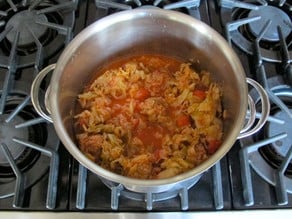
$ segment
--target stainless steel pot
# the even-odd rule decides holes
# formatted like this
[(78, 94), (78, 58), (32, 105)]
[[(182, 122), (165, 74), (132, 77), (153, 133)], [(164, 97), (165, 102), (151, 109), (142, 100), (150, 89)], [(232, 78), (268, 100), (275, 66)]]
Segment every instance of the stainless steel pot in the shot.
[[(262, 87), (252, 80), (245, 77), (245, 73), (237, 56), (224, 39), (218, 33), (202, 22), (179, 12), (157, 9), (135, 9), (114, 14), (99, 20), (85, 29), (73, 39), (63, 52), (56, 65), (49, 66), (40, 72), (33, 83), (31, 93), (32, 101), (37, 111), (46, 119), (53, 122), (58, 135), (69, 152), (83, 165), (101, 177), (120, 184), (130, 190), (138, 192), (162, 192), (174, 188), (178, 185), (193, 180), (220, 160), (229, 150), (237, 139), (253, 133), (260, 129), (265, 122), (269, 113), (269, 101)], [(73, 117), (77, 96), (92, 77), (97, 68), (104, 65), (120, 57), (145, 53), (164, 54), (192, 62), (199, 69), (205, 69), (212, 72), (212, 77), (223, 86), (223, 108), (228, 111), (228, 116), (224, 122), (224, 140), (222, 145), (214, 155), (197, 167), (185, 173), (170, 178), (157, 180), (142, 180), (121, 176), (102, 168), (91, 161), (79, 150), (75, 140), (73, 128)], [(246, 121), (247, 114), (251, 118), (247, 125), (248, 127), (252, 126), (252, 122), (255, 118), (254, 106), (248, 95), (248, 87), (246, 82), (251, 83), (259, 92), (262, 99), (262, 117), (253, 130), (241, 133)], [(50, 114), (39, 105), (38, 88), (45, 75), (54, 69), (51, 80), (50, 88), (47, 92), (46, 105)], [(252, 113), (247, 113), (249, 107)]]

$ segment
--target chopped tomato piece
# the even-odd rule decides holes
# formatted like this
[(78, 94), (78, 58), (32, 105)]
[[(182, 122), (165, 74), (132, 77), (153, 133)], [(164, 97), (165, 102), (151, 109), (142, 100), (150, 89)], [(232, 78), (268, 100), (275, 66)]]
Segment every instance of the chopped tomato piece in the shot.
[(160, 154), (161, 150), (162, 149), (157, 149), (154, 151), (154, 155), (153, 153), (155, 161), (159, 161), (161, 158)]
[(222, 142), (219, 140), (209, 140), (208, 142), (208, 146), (207, 150), (209, 154), (211, 154), (215, 153), (217, 149), (218, 149)]
[(138, 120), (140, 119), (133, 118), (132, 120), (132, 124), (134, 129), (138, 127), (140, 121)]
[(197, 89), (198, 90), (194, 90), (193, 93), (193, 94), (201, 100), (204, 100), (205, 99), (207, 95), (206, 96), (206, 91)]
[(150, 92), (145, 88), (141, 88), (135, 93), (134, 98), (141, 101), (142, 101), (148, 98), (149, 96), (150, 98)]
[(87, 122), (85, 118), (79, 118), (79, 120), (78, 121), (80, 126), (82, 127), (87, 125)]
[(176, 123), (178, 127), (182, 127), (187, 126), (191, 124), (190, 121), (189, 116), (185, 115), (186, 114), (182, 114), (176, 119)]
[(141, 110), (140, 102), (136, 104), (134, 110), (136, 112), (140, 112)]

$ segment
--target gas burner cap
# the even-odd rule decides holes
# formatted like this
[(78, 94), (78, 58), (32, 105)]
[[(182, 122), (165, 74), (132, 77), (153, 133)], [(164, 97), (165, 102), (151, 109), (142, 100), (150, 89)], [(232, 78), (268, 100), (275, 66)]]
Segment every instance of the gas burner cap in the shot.
[(248, 15), (249, 18), (259, 16), (262, 18), (260, 20), (253, 22), (249, 23), (249, 27), (251, 32), (257, 37), (259, 35), (263, 28), (270, 19), (271, 23), (268, 29), (263, 36), (263, 39), (269, 41), (276, 42), (274, 41), (279, 41), (279, 36), (277, 28), (280, 26), (284, 37), (286, 38), (290, 33), (292, 24), (290, 18), (285, 12), (278, 8), (273, 6), (260, 6), (258, 10), (251, 10), (249, 14)]
[(33, 33), (37, 39), (44, 35), (47, 29), (47, 27), (43, 25), (38, 24), (38, 23), (43, 22), (48, 22), (47, 17), (43, 14), (37, 14), (36, 11), (30, 11), (26, 10), (15, 14), (7, 23), (6, 28), (14, 27), (13, 28), (7, 35), (7, 39), (12, 43), (14, 40), (15, 34), (18, 30), (20, 32), (19, 36), (18, 45), (21, 46), (30, 44), (34, 42), (34, 38), (32, 36)]
[[(0, 115), (0, 137), (1, 143), (4, 143), (8, 147), (13, 158), (16, 159), (22, 154), (25, 148), (25, 147), (22, 146), (18, 144), (13, 141), (12, 140), (14, 136), (17, 136), (21, 138), (27, 139), (28, 137), (28, 130), (26, 129), (17, 129), (16, 130), (15, 125), (24, 122), (22, 121), (24, 120), (19, 117), (15, 117), (12, 122), (7, 123), (5, 120), (8, 118), (8, 115), (3, 114), (5, 115)], [(9, 165), (7, 160), (3, 153), (0, 152), (0, 165)]]

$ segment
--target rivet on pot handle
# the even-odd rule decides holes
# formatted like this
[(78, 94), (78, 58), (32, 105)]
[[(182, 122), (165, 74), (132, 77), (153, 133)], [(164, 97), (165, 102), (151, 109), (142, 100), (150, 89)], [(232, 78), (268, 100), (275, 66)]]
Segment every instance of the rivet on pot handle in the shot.
[[(244, 138), (254, 134), (260, 130), (263, 127), (267, 120), (270, 112), (270, 103), (269, 98), (266, 92), (262, 86), (257, 82), (253, 79), (247, 78), (246, 80), (248, 84), (249, 84), (255, 88), (258, 93), (261, 100), (261, 110), (262, 110), (260, 119), (259, 120), (256, 125), (254, 125), (256, 114), (256, 109), (255, 104), (252, 98), (248, 94), (248, 104), (250, 113), (248, 122), (246, 124), (239, 134), (238, 139)], [(252, 128), (250, 127), (255, 126)]]
[(38, 114), (45, 119), (50, 122), (53, 123), (53, 121), (51, 117), (50, 112), (49, 99), (48, 101), (49, 95), (49, 91), (50, 87), (47, 88), (45, 96), (45, 105), (47, 112), (41, 107), (39, 99), (39, 95), (40, 87), (41, 83), (47, 74), (54, 70), (56, 66), (56, 64), (52, 64), (48, 66), (41, 71), (37, 75), (34, 80), (31, 87), (31, 100), (34, 107)]

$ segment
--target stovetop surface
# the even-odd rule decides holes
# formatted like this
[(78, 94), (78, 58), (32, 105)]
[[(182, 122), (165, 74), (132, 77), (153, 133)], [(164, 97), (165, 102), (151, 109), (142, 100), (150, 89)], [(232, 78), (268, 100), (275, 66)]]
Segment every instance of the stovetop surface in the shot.
[[(100, 178), (89, 171), (85, 171), (87, 176), (87, 187), (80, 187), (79, 176), (80, 166), (78, 162), (71, 157), (62, 144), (57, 143), (60, 163), (56, 192), (56, 204), (52, 209), (47, 207), (47, 200), (49, 177), (49, 165), (45, 166), (40, 178), (31, 183), (25, 190), (25, 197), (20, 207), (13, 207), (15, 196), (3, 198), (6, 187), (13, 191), (15, 186), (14, 177), (8, 177), (0, 178), (0, 210), (19, 211), (38, 211), (53, 212), (58, 211), (65, 212), (69, 211), (78, 212), (95, 212), (99, 213), (112, 212), (132, 212), (136, 213), (147, 212), (145, 201), (139, 201), (120, 196), (118, 209), (112, 210), (111, 199), (112, 191), (102, 182)], [(188, 192), (188, 209), (183, 212), (207, 212), (270, 209), (292, 209), (292, 197), (290, 190), (287, 195), (288, 201), (284, 206), (278, 203), (275, 187), (265, 182), (253, 168), (250, 169), (253, 188), (253, 203), (249, 205), (244, 194), (246, 192), (242, 182), (240, 149), (245, 146), (245, 142), (238, 141), (231, 150), (220, 162), (219, 168), (221, 173), (222, 187), (222, 199), (218, 201), (217, 191), (214, 187), (214, 169), (208, 170)], [(267, 50), (277, 51), (280, 46), (273, 42), (273, 49), (261, 44), (264, 48), (260, 50), (264, 57), (260, 59), (248, 43), (248, 53), (238, 46), (233, 38), (234, 29), (230, 34), (226, 32), (226, 23), (232, 23), (231, 15), (242, 19), (246, 18), (246, 10), (252, 9), (238, 9), (234, 6), (229, 6), (230, 2), (244, 3), (259, 6), (261, 1), (220, 1), (202, 0), (200, 1), (191, 1), (192, 7), (175, 9), (201, 20), (211, 26), (226, 38), (230, 37), (231, 45), (238, 55), (246, 72), (246, 76), (259, 80), (259, 60), (264, 67), (265, 71), (269, 78), (283, 76), (280, 72), (283, 68), (283, 52), (267, 52)], [(78, 1), (78, 6), (73, 10), (75, 15), (72, 36), (67, 37), (71, 38), (75, 36), (84, 28), (100, 18), (124, 9), (138, 8), (140, 3), (147, 5), (159, 2), (158, 7), (166, 7), (179, 1), (111, 1), (118, 4), (109, 8), (105, 7), (110, 1), (89, 1)], [(8, 96), (19, 96), (15, 85), (19, 83), (31, 84), (34, 72), (39, 69), (32, 65), (28, 65), (29, 61), (21, 55), (20, 59), (14, 62), (20, 63), (12, 77), (15, 78), (16, 83), (8, 86), (14, 87)], [(181, 212), (181, 199), (179, 195), (168, 200), (154, 202), (151, 212)], [(39, 67), (44, 67), (51, 63), (55, 63), (67, 42), (65, 37), (59, 49), (43, 53), (48, 56)], [(7, 68), (0, 65), (0, 82), (6, 82)], [(21, 90), (20, 102), (29, 94), (29, 86), (25, 85)], [(3, 65), (9, 61), (9, 56), (4, 52), (0, 56)], [(288, 55), (291, 54), (291, 33), (287, 36), (288, 46)], [(291, 107), (291, 96), (284, 95), (286, 103)], [(10, 9), (8, 14), (1, 15), (0, 7), (0, 15), (6, 19), (13, 13)], [(85, 189), (85, 199), (80, 198), (80, 190)], [(289, 10), (287, 1), (284, 5), (285, 11)], [(274, 1), (266, 1), (276, 7)], [(273, 61), (266, 61), (272, 57), (277, 59)], [(48, 6), (44, 4), (38, 11)], [(290, 89), (288, 85), (284, 85), (285, 89)], [(256, 137), (260, 142), (264, 138)], [(199, 2), (199, 7), (194, 6)], [(71, 17), (70, 13), (65, 18)], [(69, 20), (66, 25), (71, 25)], [(51, 19), (50, 22), (58, 22)], [(235, 30), (235, 36), (239, 35)], [(63, 32), (62, 36), (68, 36)], [(7, 3), (0, 3), (0, 6)], [(59, 43), (59, 38), (55, 41)], [(285, 80), (280, 80), (285, 84)], [(17, 1), (20, 3), (25, 1)], [(45, 82), (49, 84), (49, 80)]]

